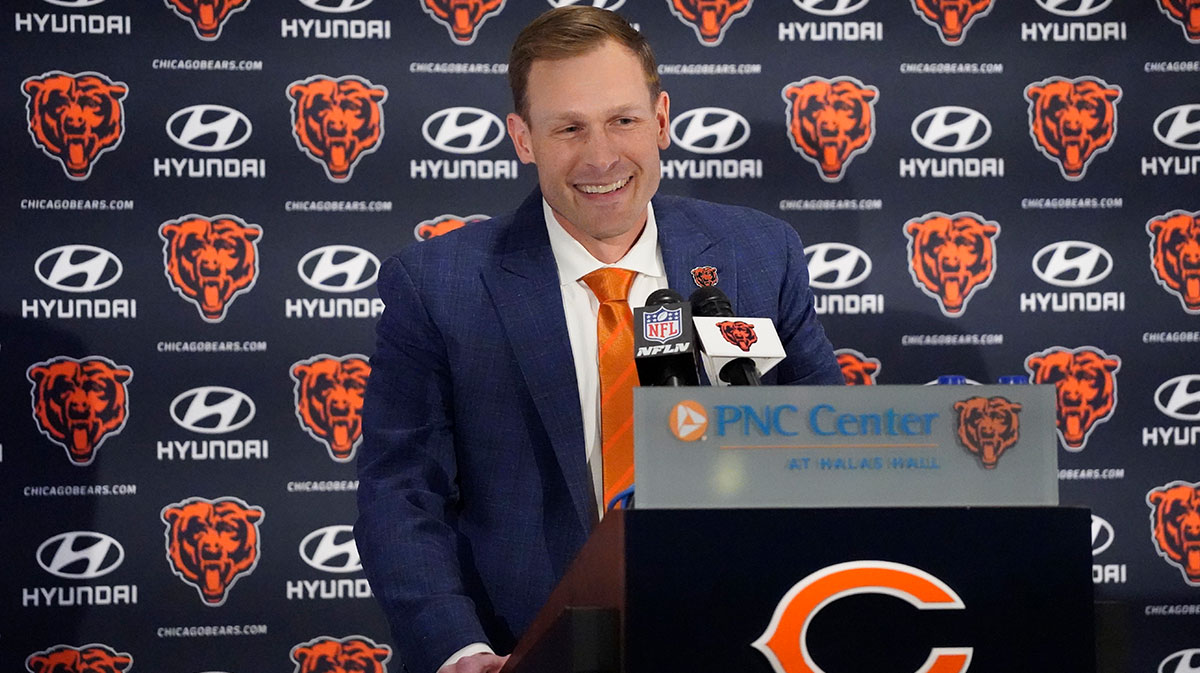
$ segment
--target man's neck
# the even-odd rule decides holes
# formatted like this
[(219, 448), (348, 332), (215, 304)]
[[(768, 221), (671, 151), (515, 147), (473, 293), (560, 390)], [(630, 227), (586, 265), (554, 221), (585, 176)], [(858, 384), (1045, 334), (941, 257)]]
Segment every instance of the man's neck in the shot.
[(594, 238), (580, 232), (574, 227), (563, 226), (562, 220), (555, 211), (554, 218), (556, 222), (565, 232), (582, 245), (587, 252), (604, 264), (612, 264), (623, 258), (637, 242), (645, 229), (647, 220), (644, 214), (640, 224), (626, 232), (614, 237), (603, 239)]

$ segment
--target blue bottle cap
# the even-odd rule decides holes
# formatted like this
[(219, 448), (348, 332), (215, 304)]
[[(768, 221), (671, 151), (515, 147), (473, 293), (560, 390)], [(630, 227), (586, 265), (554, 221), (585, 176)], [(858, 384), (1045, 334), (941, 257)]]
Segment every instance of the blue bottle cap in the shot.
[(998, 377), (998, 383), (1008, 385), (1018, 385), (1029, 384), (1031, 379), (1026, 375), (1006, 375)]
[(961, 375), (940, 375), (937, 379), (937, 385), (965, 385), (967, 380), (965, 376)]

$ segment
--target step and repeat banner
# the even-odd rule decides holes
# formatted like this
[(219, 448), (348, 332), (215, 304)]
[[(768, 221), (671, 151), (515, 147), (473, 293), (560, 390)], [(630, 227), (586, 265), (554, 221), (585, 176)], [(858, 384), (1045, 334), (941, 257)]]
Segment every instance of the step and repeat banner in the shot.
[[(14, 0), (0, 9), (3, 272), (0, 342), (0, 476), (6, 563), (0, 584), (0, 667), (7, 671), (319, 671), (337, 660), (349, 670), (398, 672), (403, 666), (361, 569), (352, 537), (361, 400), (381, 304), (373, 286), (382, 258), (516, 206), (537, 182), (505, 138), (507, 50), (519, 28), (557, 0)], [(1057, 385), (1061, 500), (1093, 508), (1094, 585), (1111, 629), (1100, 637), (1122, 670), (1179, 673), (1200, 670), (1200, 6), (1194, 0), (590, 0), (629, 17), (654, 43), (672, 106), (671, 147), (662, 154), (662, 191), (754, 207), (792, 223), (804, 239), (819, 311), (852, 384), (925, 383), (949, 373), (982, 383), (1017, 374)], [(1007, 409), (978, 426), (1001, 447), (1015, 415)], [(981, 557), (980, 573), (1005, 573)]]

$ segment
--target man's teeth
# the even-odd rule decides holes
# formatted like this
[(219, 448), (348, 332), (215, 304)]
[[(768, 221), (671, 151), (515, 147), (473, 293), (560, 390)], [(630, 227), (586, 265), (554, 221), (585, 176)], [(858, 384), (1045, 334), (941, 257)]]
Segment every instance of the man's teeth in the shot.
[(628, 182), (630, 178), (625, 178), (625, 179), (606, 185), (580, 185), (578, 186), (581, 191), (591, 194), (602, 194), (611, 192), (621, 188)]

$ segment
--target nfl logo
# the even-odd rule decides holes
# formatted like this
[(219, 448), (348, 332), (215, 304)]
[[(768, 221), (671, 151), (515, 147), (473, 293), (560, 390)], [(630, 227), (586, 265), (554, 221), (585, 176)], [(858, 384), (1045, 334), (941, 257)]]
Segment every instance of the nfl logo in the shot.
[(644, 337), (648, 340), (663, 343), (679, 337), (682, 332), (682, 309), (669, 310), (664, 307), (659, 307), (656, 311), (644, 313)]

